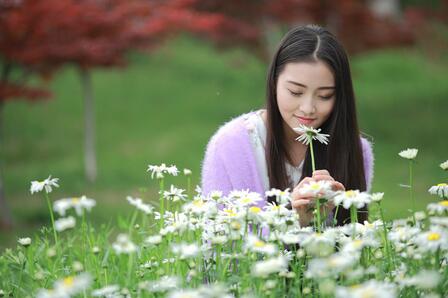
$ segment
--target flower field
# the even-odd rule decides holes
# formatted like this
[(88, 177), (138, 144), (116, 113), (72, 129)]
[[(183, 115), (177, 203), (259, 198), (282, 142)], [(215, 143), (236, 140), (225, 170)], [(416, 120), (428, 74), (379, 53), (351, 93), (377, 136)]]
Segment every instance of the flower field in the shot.
[[(50, 176), (42, 181), (33, 181), (30, 189), (34, 196), (42, 196), (49, 209), (52, 224), (30, 237), (19, 238), (17, 249), (7, 249), (0, 257), (0, 297), (433, 297), (446, 297), (448, 290), (448, 185), (443, 183), (428, 187), (428, 192), (434, 196), (434, 201), (423, 211), (412, 212), (408, 218), (385, 222), (381, 205), (388, 197), (382, 193), (371, 194), (354, 190), (333, 193), (324, 181), (307, 186), (338, 207), (351, 210), (351, 221), (343, 226), (336, 226), (331, 215), (322, 214), (324, 221), (315, 220), (312, 226), (300, 227), (297, 212), (288, 208), (291, 197), (289, 190), (270, 190), (265, 196), (275, 197), (278, 204), (268, 204), (260, 194), (237, 189), (226, 196), (217, 191), (204, 196), (199, 188), (191, 189), (191, 172), (187, 168), (181, 174), (176, 166), (150, 165), (148, 171), (153, 183), (158, 183), (160, 189), (159, 206), (153, 206), (142, 199), (128, 196), (126, 200), (135, 208), (130, 218), (119, 217), (113, 224), (93, 227), (89, 219), (98, 207), (95, 200), (87, 197), (52, 200), (52, 190), (64, 182)], [(356, 223), (356, 210), (366, 205), (378, 210), (370, 222)], [(418, 152), (410, 150), (399, 153), (410, 165), (409, 195), (412, 207), (412, 164)], [(185, 189), (164, 183), (168, 175), (178, 177)], [(446, 171), (448, 165), (446, 161), (439, 166)]]

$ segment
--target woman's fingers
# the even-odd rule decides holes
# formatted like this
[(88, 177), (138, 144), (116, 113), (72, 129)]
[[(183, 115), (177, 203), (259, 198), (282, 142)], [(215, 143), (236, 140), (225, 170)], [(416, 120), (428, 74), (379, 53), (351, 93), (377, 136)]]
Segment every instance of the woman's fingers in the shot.
[(330, 173), (326, 170), (317, 170), (313, 172), (313, 177), (316, 175), (323, 175), (330, 176)]
[(328, 175), (323, 175), (317, 174), (319, 175), (313, 175), (312, 179), (314, 179), (316, 181), (324, 180), (331, 181), (335, 181), (334, 178)]
[(305, 177), (304, 179), (300, 181), (296, 187), (294, 188), (293, 192), (301, 188), (303, 185), (311, 182), (315, 180), (314, 179), (310, 177)]
[(304, 199), (299, 199), (295, 200), (291, 202), (291, 206), (295, 209), (296, 209), (308, 206), (310, 202), (310, 200)]
[(332, 187), (333, 191), (345, 191), (345, 186), (341, 183), (337, 181), (333, 181), (335, 182), (332, 182)]

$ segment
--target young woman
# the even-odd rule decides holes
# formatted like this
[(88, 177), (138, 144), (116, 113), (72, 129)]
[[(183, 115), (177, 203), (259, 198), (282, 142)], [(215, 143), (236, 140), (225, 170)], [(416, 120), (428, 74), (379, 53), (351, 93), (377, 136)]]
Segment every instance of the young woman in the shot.
[[(373, 157), (370, 143), (360, 136), (356, 113), (355, 100), (348, 58), (344, 48), (330, 32), (314, 24), (295, 28), (288, 32), (280, 43), (270, 65), (267, 77), (267, 88), (266, 109), (242, 115), (223, 125), (211, 139), (207, 147), (202, 169), (202, 187), (204, 195), (216, 189), (226, 195), (229, 191), (247, 189), (259, 193), (264, 197), (266, 191), (275, 188), (283, 190), (289, 188), (293, 190), (291, 206), (299, 213), (301, 226), (309, 224), (312, 218), (310, 205), (315, 198), (309, 194), (299, 192), (303, 185), (313, 180), (329, 180), (334, 190), (357, 189), (363, 191), (370, 190), (373, 173)], [(313, 174), (308, 146), (294, 140), (299, 136), (293, 129), (301, 124), (316, 128), (322, 128), (322, 132), (330, 135), (328, 145), (313, 141), (317, 169)], [(343, 224), (349, 217), (349, 213), (341, 207), (337, 215), (338, 224)], [(367, 220), (367, 210), (360, 210), (358, 216), (359, 221)], [(334, 206), (326, 205), (327, 214)]]

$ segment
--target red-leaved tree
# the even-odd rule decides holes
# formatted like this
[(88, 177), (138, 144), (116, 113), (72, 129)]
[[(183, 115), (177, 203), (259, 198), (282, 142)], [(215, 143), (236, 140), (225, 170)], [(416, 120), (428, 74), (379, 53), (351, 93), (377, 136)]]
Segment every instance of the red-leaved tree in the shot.
[[(212, 12), (199, 12), (194, 9), (195, 0), (41, 0), (37, 1), (31, 0), (14, 1), (10, 0), (0, 0), (0, 130), (1, 124), (2, 107), (6, 101), (21, 99), (31, 100), (50, 96), (49, 90), (30, 87), (27, 83), (28, 78), (38, 75), (46, 77), (68, 64), (75, 65), (78, 69), (84, 97), (85, 123), (85, 162), (86, 176), (89, 181), (94, 181), (97, 174), (95, 148), (93, 94), (90, 69), (100, 67), (120, 67), (126, 65), (125, 55), (128, 51), (136, 49), (154, 49), (165, 39), (180, 31), (192, 31), (214, 37), (239, 29), (242, 36), (246, 39), (251, 39), (254, 31), (246, 26), (240, 26), (221, 14)], [(11, 218), (5, 199), (2, 180), (0, 175), (0, 222), (9, 223)]]
[(246, 45), (256, 52), (261, 59), (268, 60), (278, 39), (289, 27), (301, 24), (314, 23), (326, 26), (339, 38), (348, 49), (352, 53), (388, 46), (408, 44), (413, 41), (413, 34), (410, 23), (396, 15), (387, 17), (376, 14), (367, 1), (351, 0), (320, 1), (310, 0), (248, 0), (244, 1), (232, 0), (223, 1), (217, 0), (195, 0), (195, 7), (198, 11), (219, 13), (223, 15), (229, 20), (248, 31), (252, 32), (250, 37), (239, 34), (238, 30), (230, 34), (222, 34), (213, 40), (220, 46)]

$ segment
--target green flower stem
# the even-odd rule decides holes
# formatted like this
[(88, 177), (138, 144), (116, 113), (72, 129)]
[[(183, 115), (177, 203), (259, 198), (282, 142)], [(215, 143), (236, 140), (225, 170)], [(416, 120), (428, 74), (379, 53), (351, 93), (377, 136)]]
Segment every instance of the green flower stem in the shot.
[(311, 139), (310, 142), (310, 151), (312, 163), (312, 171), (314, 172), (316, 170), (315, 165), (314, 153), (313, 148), (313, 143)]
[(415, 219), (416, 205), (415, 200), (413, 196), (413, 173), (412, 168), (413, 160), (410, 160), (409, 163), (409, 179), (410, 199), (412, 203), (412, 214), (414, 226), (416, 225), (416, 217)]
[(187, 194), (189, 198), (192, 198), (191, 187), (191, 177), (189, 176), (187, 176)]
[(133, 267), (133, 253), (132, 253), (128, 255), (128, 264), (127, 268), (128, 266), (127, 279), (127, 287), (130, 287), (131, 283), (131, 274)]
[(355, 222), (356, 223), (358, 222), (357, 215), (357, 208), (353, 205), (351, 205), (350, 208), (351, 222), (353, 227), (353, 231), (352, 238), (353, 239), (355, 238), (356, 228)]
[(440, 255), (440, 247), (439, 247), (436, 252), (435, 255), (435, 269), (438, 270), (439, 270), (441, 266)]
[[(320, 209), (320, 202), (318, 198), (316, 201), (316, 212), (317, 228), (318, 232), (321, 232), (321, 226), (322, 228)], [(313, 142), (311, 137), (310, 140), (310, 150), (312, 165), (312, 172), (314, 173), (316, 169), (315, 164), (314, 151), (313, 146)]]
[(130, 224), (128, 228), (128, 233), (131, 234), (133, 230), (134, 225), (138, 215), (138, 211), (136, 208), (133, 212), (133, 213)]
[(383, 228), (385, 240), (385, 246), (388, 259), (387, 266), (388, 266), (387, 270), (389, 273), (390, 278), (392, 278), (392, 268), (390, 267), (394, 267), (393, 261), (390, 249), (390, 245), (388, 239), (388, 233), (385, 220), (383, 211), (381, 207), (381, 203), (379, 200), (378, 205), (378, 207), (380, 211), (380, 214), (383, 225)]
[(337, 205), (336, 208), (336, 210), (333, 217), (333, 227), (336, 225), (337, 221), (337, 216), (340, 205)]
[(56, 245), (58, 244), (58, 240), (56, 231), (54, 221), (54, 217), (53, 212), (51, 206), (50, 200), (47, 193), (45, 191), (45, 196), (48, 208), (49, 208), (50, 216), (52, 225), (54, 240)]
[(159, 193), (160, 211), (160, 219), (159, 223), (160, 229), (162, 229), (164, 225), (164, 211), (165, 213), (164, 206), (164, 200), (163, 196), (164, 186), (164, 180), (162, 177), (159, 181), (159, 187), (160, 195)]

